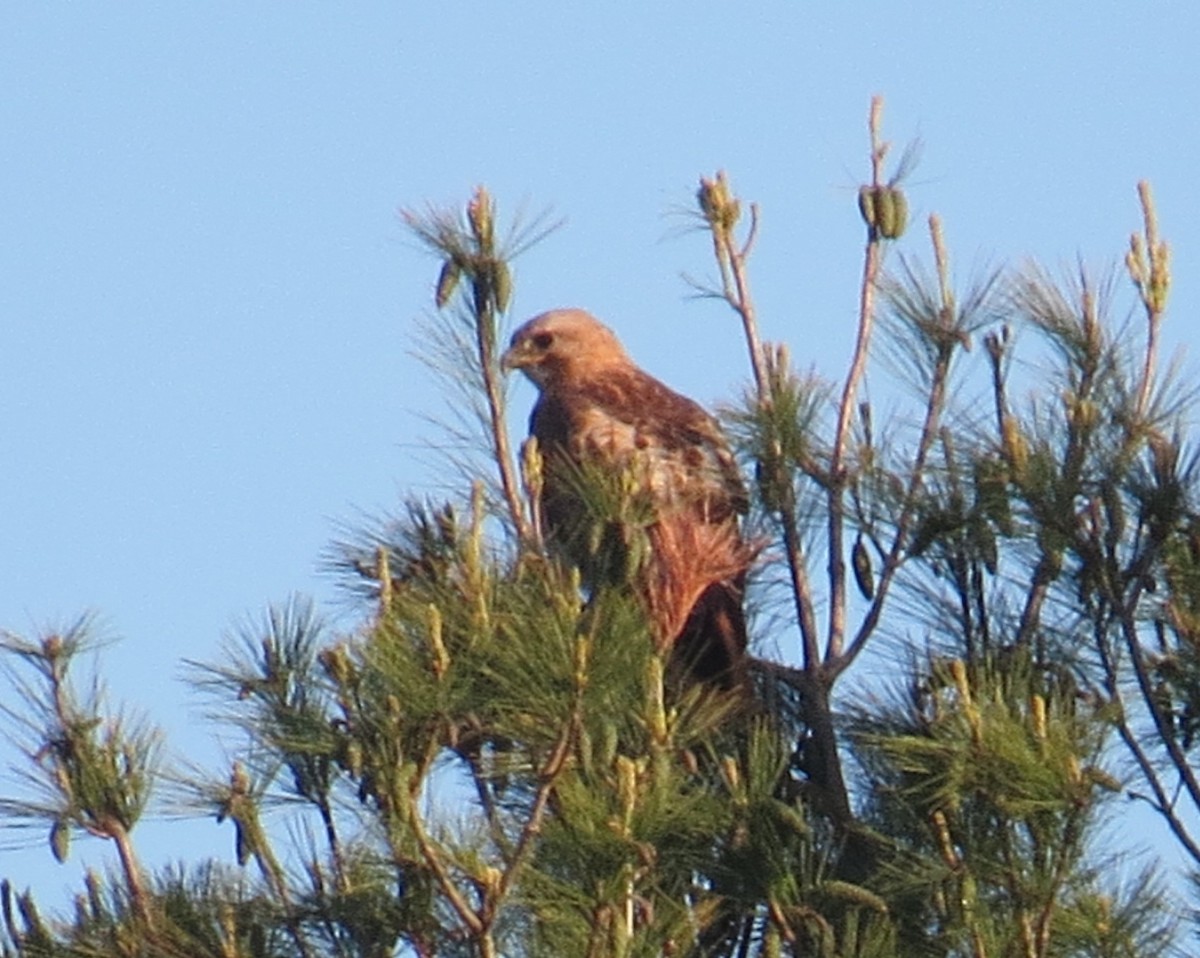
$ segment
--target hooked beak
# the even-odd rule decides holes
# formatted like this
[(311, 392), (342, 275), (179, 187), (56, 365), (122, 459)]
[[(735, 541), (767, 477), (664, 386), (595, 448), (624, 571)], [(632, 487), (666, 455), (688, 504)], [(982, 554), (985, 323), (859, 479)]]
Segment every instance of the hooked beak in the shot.
[(509, 349), (504, 352), (500, 359), (500, 365), (501, 371), (506, 373), (516, 369), (522, 369), (528, 362), (528, 354), (517, 345), (512, 345)]

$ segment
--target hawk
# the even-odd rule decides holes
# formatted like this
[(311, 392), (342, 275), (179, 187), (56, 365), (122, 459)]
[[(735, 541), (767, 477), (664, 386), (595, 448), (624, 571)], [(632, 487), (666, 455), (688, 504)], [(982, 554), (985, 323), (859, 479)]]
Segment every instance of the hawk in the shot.
[(694, 401), (677, 393), (636, 366), (612, 331), (582, 309), (560, 309), (538, 315), (516, 330), (501, 362), (504, 369), (520, 369), (540, 391), (530, 418), (530, 429), (544, 460), (540, 505), (549, 543), (580, 569), (586, 585), (595, 587), (604, 576), (596, 563), (597, 530), (621, 524), (622, 516), (596, 515), (595, 497), (587, 496), (588, 475), (615, 478), (618, 489), (649, 511), (641, 525), (648, 553), (635, 566), (633, 582), (645, 607), (655, 640), (689, 675), (730, 689), (741, 682), (747, 638), (743, 601), (744, 583), (754, 553), (740, 532), (740, 517), (749, 506), (745, 488), (729, 447), (715, 419)]

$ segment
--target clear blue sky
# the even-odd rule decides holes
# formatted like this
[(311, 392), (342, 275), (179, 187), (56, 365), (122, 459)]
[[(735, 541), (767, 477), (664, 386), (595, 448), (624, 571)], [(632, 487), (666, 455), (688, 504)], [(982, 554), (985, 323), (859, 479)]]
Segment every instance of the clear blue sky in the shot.
[[(744, 375), (737, 326), (715, 305), (687, 300), (679, 272), (708, 273), (707, 246), (669, 213), (690, 203), (698, 175), (726, 168), (740, 194), (763, 205), (763, 226), (753, 270), (766, 335), (790, 341), (798, 361), (833, 376), (843, 368), (853, 331), (862, 236), (853, 190), (866, 171), (866, 110), (872, 93), (886, 96), (885, 131), (898, 145), (920, 136), (925, 150), (908, 192), (916, 214), (940, 212), (961, 274), (980, 261), (1117, 262), (1138, 219), (1135, 181), (1151, 179), (1176, 259), (1169, 345), (1190, 340), (1200, 243), (1186, 211), (1196, 207), (1200, 6), (1092, 2), (981, 4), (777, 3), (400, 3), (6, 4), (0, 27), (0, 626), (26, 633), (94, 609), (119, 643), (104, 654), (112, 693), (163, 724), (176, 751), (203, 758), (217, 753), (178, 670), (182, 657), (213, 658), (230, 623), (296, 591), (335, 601), (317, 560), (339, 521), (394, 506), (406, 491), (431, 489), (435, 474), (419, 447), (442, 400), (410, 353), (414, 322), (429, 311), (436, 266), (404, 235), (396, 207), (459, 204), (485, 182), (506, 211), (551, 207), (568, 225), (517, 263), (516, 318), (559, 305), (583, 305), (607, 320), (660, 378), (708, 403), (732, 395)], [(0, 834), (0, 873), (58, 896), (98, 848), (57, 867), (43, 845), (15, 852)], [(232, 851), (232, 833), (207, 822), (186, 829), (150, 824), (141, 842), (151, 862)], [(513, 396), (522, 410), (533, 397), (523, 384)], [(0, 761), (0, 793), (12, 779)], [(924, 249), (915, 230), (905, 248)]]

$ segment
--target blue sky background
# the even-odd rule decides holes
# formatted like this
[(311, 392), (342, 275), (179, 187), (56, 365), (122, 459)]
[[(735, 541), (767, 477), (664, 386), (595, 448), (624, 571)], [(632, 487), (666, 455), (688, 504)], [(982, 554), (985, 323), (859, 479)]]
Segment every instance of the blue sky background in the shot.
[[(885, 133), (899, 146), (919, 136), (925, 148), (908, 192), (916, 216), (940, 212), (960, 276), (981, 262), (1117, 263), (1139, 218), (1135, 182), (1152, 180), (1176, 266), (1168, 349), (1192, 338), (1200, 246), (1187, 211), (1196, 207), (1200, 6), (1095, 2), (900, 5), (893, 3), (516, 3), (6, 4), (0, 23), (0, 626), (27, 634), (93, 609), (117, 644), (104, 651), (104, 672), (114, 697), (144, 710), (166, 729), (175, 752), (206, 760), (219, 754), (179, 671), (182, 657), (213, 659), (232, 623), (298, 590), (338, 609), (318, 559), (340, 522), (393, 507), (406, 492), (433, 489), (439, 476), (421, 446), (443, 401), (411, 354), (415, 323), (429, 311), (437, 266), (404, 234), (396, 208), (463, 204), (476, 184), (487, 183), (506, 213), (550, 207), (567, 225), (517, 263), (516, 319), (559, 305), (583, 305), (607, 320), (659, 378), (707, 403), (731, 397), (744, 377), (738, 326), (718, 305), (689, 300), (679, 274), (708, 275), (708, 245), (670, 213), (691, 203), (697, 177), (724, 167), (741, 195), (761, 203), (764, 221), (752, 270), (766, 336), (789, 341), (799, 364), (838, 375), (852, 343), (863, 232), (854, 190), (867, 173), (866, 111), (872, 93), (886, 96)], [(56, 897), (104, 852), (94, 845), (58, 867), (39, 836), (0, 832), (0, 873)], [(231, 830), (150, 821), (138, 837), (151, 864), (210, 853), (232, 856)], [(911, 230), (902, 247), (923, 254), (923, 231)], [(522, 415), (533, 395), (524, 383), (512, 395)], [(0, 794), (13, 786), (0, 762)]]

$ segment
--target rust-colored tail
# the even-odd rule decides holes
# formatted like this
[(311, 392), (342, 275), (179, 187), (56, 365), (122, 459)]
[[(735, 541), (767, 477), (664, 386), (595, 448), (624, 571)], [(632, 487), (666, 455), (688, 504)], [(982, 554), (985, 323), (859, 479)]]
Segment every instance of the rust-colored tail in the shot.
[(747, 638), (743, 601), (745, 579), (756, 549), (742, 541), (736, 522), (705, 523), (686, 513), (663, 518), (650, 529), (653, 558), (643, 574), (641, 589), (660, 649), (671, 648), (673, 662), (692, 678), (731, 688), (741, 683)]
[(639, 590), (649, 616), (655, 640), (661, 650), (671, 650), (671, 659), (684, 676), (729, 688), (742, 683), (747, 636), (743, 604), (745, 579), (758, 549), (742, 540), (736, 521), (706, 523), (685, 512), (659, 519), (649, 530), (652, 557), (642, 572)]

